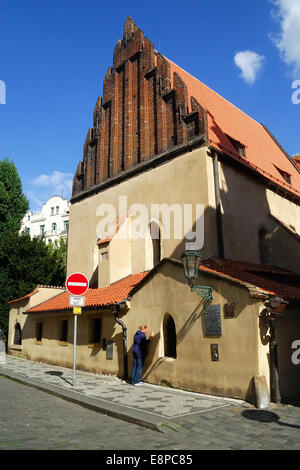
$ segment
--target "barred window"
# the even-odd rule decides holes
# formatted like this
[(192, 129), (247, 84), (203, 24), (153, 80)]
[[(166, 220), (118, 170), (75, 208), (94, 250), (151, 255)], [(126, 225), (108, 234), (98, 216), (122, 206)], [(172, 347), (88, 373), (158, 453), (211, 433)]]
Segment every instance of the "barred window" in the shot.
[(153, 258), (152, 261), (153, 267), (157, 265), (160, 262), (161, 258), (161, 233), (160, 228), (158, 224), (154, 222), (151, 222), (150, 227), (150, 233), (152, 241), (152, 254)]
[(61, 320), (60, 323), (59, 337), (59, 341), (63, 342), (67, 342), (68, 338), (68, 320)]
[(259, 247), (260, 263), (263, 265), (272, 265), (272, 260), (271, 239), (271, 235), (265, 228), (261, 228), (259, 232)]
[(90, 321), (90, 322), (89, 343), (94, 344), (99, 344), (101, 341), (102, 320), (101, 318), (92, 318)]
[(13, 344), (16, 345), (22, 345), (22, 334), (21, 327), (19, 323), (16, 323), (14, 333), (14, 339)]
[(42, 322), (37, 322), (36, 325), (36, 341), (42, 341), (43, 324)]

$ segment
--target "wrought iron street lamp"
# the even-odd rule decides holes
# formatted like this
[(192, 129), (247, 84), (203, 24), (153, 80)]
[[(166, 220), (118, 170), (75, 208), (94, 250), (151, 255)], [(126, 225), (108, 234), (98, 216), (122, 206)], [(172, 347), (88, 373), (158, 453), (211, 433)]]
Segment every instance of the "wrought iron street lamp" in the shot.
[(212, 288), (208, 286), (200, 286), (194, 284), (197, 277), (198, 277), (199, 267), (201, 261), (201, 257), (198, 251), (192, 249), (188, 249), (183, 252), (181, 256), (183, 263), (185, 277), (187, 278), (191, 291), (195, 292), (204, 299), (203, 300), (209, 303), (212, 301)]

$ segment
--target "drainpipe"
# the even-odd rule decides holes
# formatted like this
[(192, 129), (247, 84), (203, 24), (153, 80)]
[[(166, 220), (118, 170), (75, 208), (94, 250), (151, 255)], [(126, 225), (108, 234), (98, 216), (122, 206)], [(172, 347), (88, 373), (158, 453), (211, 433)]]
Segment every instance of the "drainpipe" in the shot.
[(218, 254), (219, 258), (225, 258), (224, 249), (223, 231), (222, 224), (221, 201), (220, 194), (219, 175), (218, 160), (218, 156), (217, 152), (211, 149), (213, 154), (213, 162), (214, 182), (215, 192), (216, 214), (217, 233), (218, 239)]
[(114, 317), (116, 322), (121, 325), (123, 333), (123, 346), (124, 366), (124, 379), (125, 381), (128, 377), (128, 373), (127, 354), (127, 330), (126, 326), (123, 321), (121, 321), (118, 317), (118, 313), (120, 309), (120, 304), (114, 304), (113, 307), (113, 311)]
[(271, 380), (272, 400), (274, 403), (281, 404), (280, 388), (279, 384), (278, 361), (277, 347), (276, 326), (276, 315), (270, 313), (269, 321), (270, 331), (270, 360)]
[(281, 403), (280, 387), (279, 383), (278, 360), (277, 342), (276, 327), (276, 321), (280, 312), (284, 310), (285, 306), (288, 302), (281, 298), (275, 296), (270, 298), (265, 305), (267, 306), (267, 313), (269, 322), (270, 336), (270, 363), (271, 395), (272, 401), (279, 404)]

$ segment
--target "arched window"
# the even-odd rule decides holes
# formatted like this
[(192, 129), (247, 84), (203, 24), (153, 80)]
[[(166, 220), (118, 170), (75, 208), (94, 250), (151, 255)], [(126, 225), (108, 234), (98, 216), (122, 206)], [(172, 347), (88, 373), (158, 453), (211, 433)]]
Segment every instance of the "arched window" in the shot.
[(152, 243), (153, 268), (156, 264), (158, 264), (161, 259), (161, 236), (160, 229), (159, 225), (155, 222), (151, 222), (150, 225), (150, 232)]
[(21, 327), (19, 323), (16, 323), (14, 333), (14, 339), (13, 344), (16, 345), (22, 345), (22, 334)]
[(175, 358), (177, 357), (176, 348), (176, 332), (175, 323), (171, 315), (167, 314), (166, 314), (163, 321), (163, 327), (164, 349), (164, 356), (167, 357)]
[(264, 265), (271, 265), (272, 263), (271, 241), (271, 237), (269, 232), (268, 232), (264, 227), (259, 230), (259, 245), (260, 263)]

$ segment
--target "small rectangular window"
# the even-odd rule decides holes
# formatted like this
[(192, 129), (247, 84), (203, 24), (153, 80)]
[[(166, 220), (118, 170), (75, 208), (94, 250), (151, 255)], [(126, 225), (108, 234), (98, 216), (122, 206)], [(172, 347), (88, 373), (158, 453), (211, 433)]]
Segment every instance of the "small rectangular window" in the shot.
[(289, 184), (291, 184), (291, 175), (289, 173), (282, 171), (280, 171), (281, 174), (285, 181)]
[(244, 158), (246, 157), (246, 153), (245, 146), (240, 142), (234, 139), (230, 136), (226, 134), (226, 135), (229, 140), (240, 156)]
[(59, 340), (59, 341), (63, 342), (67, 342), (68, 338), (68, 320), (61, 320), (60, 323)]
[(42, 340), (43, 324), (42, 322), (37, 322), (36, 325), (36, 341), (37, 341), (41, 342)]
[(51, 207), (51, 215), (54, 215), (54, 207)]
[(100, 344), (101, 340), (102, 320), (101, 318), (94, 318), (90, 320), (90, 338), (89, 343), (94, 344)]
[(283, 179), (289, 184), (291, 184), (291, 175), (287, 172), (283, 170), (282, 170), (276, 166), (275, 167)]
[(101, 261), (109, 260), (108, 259), (108, 252), (107, 251), (102, 253), (101, 254)]
[(56, 206), (56, 213), (58, 216), (59, 212), (59, 206)]

